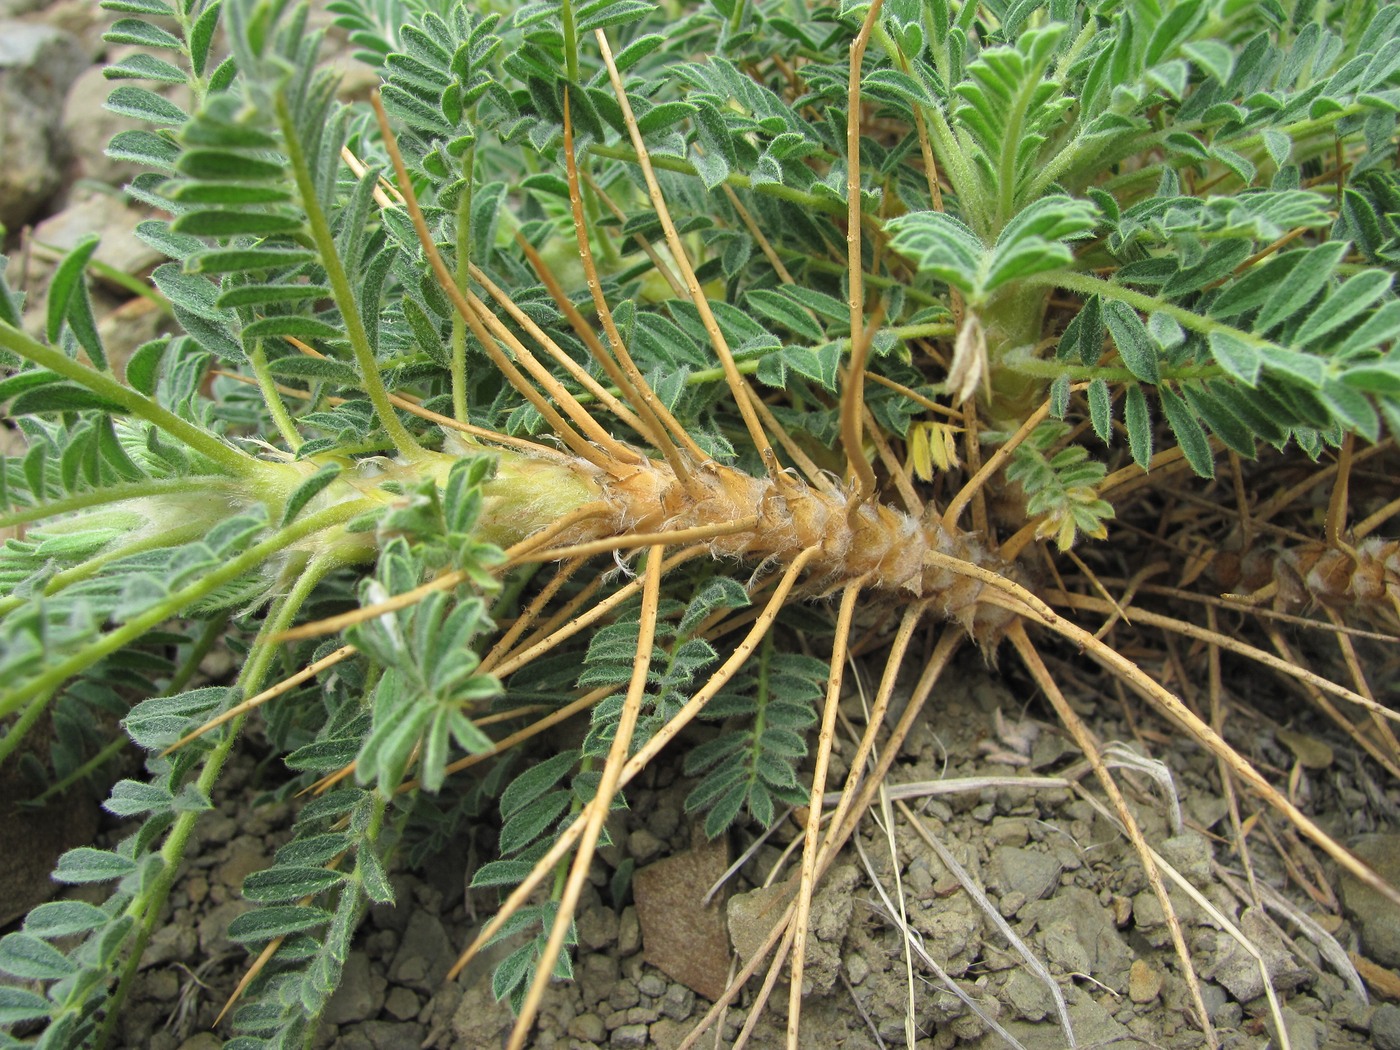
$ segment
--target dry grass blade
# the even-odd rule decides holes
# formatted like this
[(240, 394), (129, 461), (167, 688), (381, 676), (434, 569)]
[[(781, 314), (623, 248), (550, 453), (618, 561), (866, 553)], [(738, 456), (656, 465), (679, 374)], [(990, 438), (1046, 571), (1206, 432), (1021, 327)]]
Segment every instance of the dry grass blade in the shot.
[(615, 363), (607, 361), (607, 354), (595, 352), (595, 357), (643, 418), (648, 441), (662, 453), (678, 477), (684, 481), (688, 476), (688, 468), (672, 440), (675, 435), (700, 463), (709, 459), (667, 410), (646, 381), (630, 355), (613, 318), (611, 309), (605, 298), (593, 258), (584, 214), (575, 153), (569, 88), (565, 87), (563, 99), (563, 132), (566, 169), (576, 242), (596, 311), (606, 333)]
[(1042, 689), (1075, 741), (1090, 763), (1142, 862), (1146, 874), (1164, 914), (1182, 969), (1193, 999), (1199, 1022), (1211, 1048), (1218, 1047), (1218, 1040), (1202, 996), (1199, 980), (1183, 932), (1151, 851), (1124, 798), (1100, 756), (1098, 748), (1087, 728), (1064, 697), (1053, 677), (1047, 669), (1021, 623), (1016, 622), (1008, 633), (1008, 638), (1038, 686)]
[(818, 838), (827, 771), (835, 736), (836, 716), (839, 706), (852, 618), (862, 588), (858, 581), (847, 585), (843, 592), (837, 618), (829, 669), (828, 685), (819, 733), (804, 839), (800, 880), (795, 917), (795, 933), (792, 958), (792, 974), (787, 1027), (788, 1050), (798, 1050), (799, 1042), (803, 974), (812, 896), (815, 884)]
[[(923, 964), (933, 972), (941, 984), (961, 1001), (993, 1032), (1014, 1050), (1026, 1050), (1025, 1046), (1003, 1027), (969, 994), (963, 989), (929, 953), (923, 944), (923, 937), (902, 918), (877, 876), (863, 846), (858, 837), (854, 841), (858, 855), (866, 869), (872, 885), (880, 896), (883, 907), (875, 910), (899, 930), (906, 943), (912, 946)], [(1069, 1047), (1077, 1046), (1071, 1033)]]
[[(1232, 773), (1246, 783), (1270, 805), (1348, 871), (1395, 903), (1400, 906), (1400, 891), (1388, 884), (1371, 869), (1339, 844), (1310, 818), (1284, 796), (1226, 741), (1178, 698), (1146, 674), (1135, 664), (1082, 629), (1062, 619), (1057, 623), (1046, 626), (1080, 646), (1083, 651), (1179, 723), (1198, 741), (1226, 764)], [(1145, 614), (1138, 612), (1137, 617), (1141, 623)]]
[[(930, 832), (924, 821), (900, 798), (897, 803), (910, 825), (937, 855), (996, 928), (1024, 961), (1027, 967), (1047, 989), (1055, 1008), (1056, 1015), (1066, 1040), (1066, 1045), (1072, 1048), (1078, 1045), (1072, 1026), (1066, 1001), (1058, 985), (1043, 963), (1028, 947), (948, 848)], [(1070, 782), (1054, 778), (1044, 778), (1047, 786), (1069, 786)], [(1010, 783), (1022, 787), (1028, 778), (1005, 778)], [(980, 779), (975, 791), (986, 785), (986, 781)]]
[(603, 825), (620, 782), (646, 688), (655, 637), (665, 546), (655, 545), (650, 548), (647, 555), (637, 649), (624, 704), (595, 795), (578, 819), (583, 828), (547, 943), (538, 961), (536, 973), (522, 1004), (507, 1049), (521, 1050), (529, 1033), (546, 987), (554, 974), (555, 965), (573, 922), (574, 914)]
[[(800, 555), (787, 570), (758, 618), (733, 653), (712, 676), (709, 682), (688, 701), (681, 711), (626, 763), (616, 786), (622, 788), (634, 777), (687, 725), (695, 718), (712, 697), (720, 691), (753, 653), (772, 624), (806, 565), (817, 554), (814, 549)], [(584, 830), (582, 821), (575, 821), (559, 835), (547, 853), (540, 858), (531, 872), (501, 905), (499, 910), (461, 954), (446, 976), (450, 980), (454, 979), (528, 899), (543, 880), (574, 846)]]
[(653, 209), (662, 226), (668, 247), (684, 281), (689, 297), (696, 308), (716, 354), (722, 365), (727, 385), (755, 448), (762, 453), (770, 449), (770, 443), (756, 414), (753, 403), (757, 399), (736, 366), (733, 355), (704, 294), (666, 203), (616, 65), (605, 32), (598, 28), (595, 36), (644, 178)]

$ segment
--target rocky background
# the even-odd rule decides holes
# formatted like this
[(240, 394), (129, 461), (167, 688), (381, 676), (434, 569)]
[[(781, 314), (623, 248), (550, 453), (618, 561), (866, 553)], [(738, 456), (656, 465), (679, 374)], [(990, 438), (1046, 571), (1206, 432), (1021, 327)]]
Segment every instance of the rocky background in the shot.
[[(580, 1050), (676, 1046), (768, 928), (772, 908), (789, 894), (794, 822), (785, 822), (744, 863), (707, 908), (699, 902), (756, 837), (747, 827), (714, 844), (697, 836), (681, 805), (690, 788), (673, 764), (650, 771), (612, 827), (615, 846), (601, 851), (578, 919), (577, 981), (552, 989), (532, 1045)], [(1194, 1025), (1161, 910), (1125, 840), (1088, 803), (1065, 788), (988, 786), (911, 801), (922, 821), (985, 891), (989, 905), (1029, 945), (1062, 990), (1081, 1045), (1193, 1049), (1206, 1043)], [(93, 298), (103, 333), (116, 360), (170, 325), (159, 303), (140, 294), (141, 280), (161, 259), (132, 233), (148, 212), (125, 199), (121, 187), (135, 172), (102, 152), (109, 137), (133, 123), (102, 108), (109, 88), (100, 67), (123, 53), (100, 39), (112, 17), (91, 0), (0, 0), (0, 218), (12, 261), (6, 280), (25, 293), (34, 319), (56, 260), (88, 232), (100, 234)], [(915, 959), (911, 1012), (905, 941), (883, 912), (872, 878), (903, 901), (914, 939), (979, 1005), (1031, 1050), (1063, 1047), (1051, 996), (949, 869), (900, 816), (893, 842), (869, 820), (862, 840), (869, 868), (854, 856), (833, 870), (816, 901), (804, 1019), (805, 1045), (827, 1048), (904, 1046), (908, 1018), (918, 1050), (1005, 1045)], [(1368, 1046), (1400, 1050), (1400, 914), (1373, 895), (1300, 859), (1286, 829), (1274, 829), (1296, 874), (1256, 835), (1254, 860), (1260, 881), (1284, 889), (1284, 903), (1260, 908), (1244, 892), (1224, 802), (1213, 793), (1214, 764), (1182, 739), (1122, 720), (1123, 712), (1084, 707), (1102, 740), (1134, 740), (1170, 766), (1186, 814), (1175, 829), (1149, 779), (1128, 777), (1143, 826), (1165, 857), (1251, 938), (1285, 1002), (1283, 1015), (1294, 1050)], [(496, 900), (465, 888), (472, 852), (491, 847), (484, 828), (394, 879), (399, 906), (371, 912), (315, 1045), (360, 1050), (499, 1047), (511, 1017), (489, 991), (489, 959), (449, 986), (443, 975)], [(280, 767), (264, 760), (254, 737), (219, 786), (218, 811), (204, 820), (120, 1024), (121, 1045), (158, 1050), (207, 1050), (229, 1033), (215, 1020), (250, 959), (223, 935), (228, 922), (246, 908), (239, 887), (289, 835), (293, 804), (273, 800)], [(930, 720), (908, 740), (895, 781), (1058, 774), (1075, 768), (1073, 750), (974, 660), (932, 702)], [(1294, 798), (1400, 884), (1399, 794), (1337, 734), (1306, 722), (1279, 731), (1267, 716), (1235, 719), (1236, 743), (1283, 782), (1291, 769)], [(0, 921), (9, 923), (55, 891), (45, 875), (64, 846), (122, 835), (80, 791), (36, 814), (19, 806), (31, 788), (8, 774), (0, 777)], [(1225, 1047), (1277, 1045), (1257, 963), (1183, 894), (1174, 894)], [(787, 995), (781, 985), (750, 1046), (780, 1047)], [(703, 1044), (729, 1046), (747, 1017), (745, 995)], [(369, 90), (374, 76), (342, 55), (346, 94)], [(1365, 976), (1364, 988), (1336, 959), (1339, 953)], [(216, 681), (230, 669), (213, 661), (205, 670)]]

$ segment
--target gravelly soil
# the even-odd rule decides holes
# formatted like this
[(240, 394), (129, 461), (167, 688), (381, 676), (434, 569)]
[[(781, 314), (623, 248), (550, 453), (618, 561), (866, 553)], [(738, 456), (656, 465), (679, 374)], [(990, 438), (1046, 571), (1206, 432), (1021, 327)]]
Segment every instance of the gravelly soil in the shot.
[[(941, 780), (940, 793), (909, 799), (912, 814), (966, 872), (1060, 990), (1079, 1046), (1205, 1047), (1157, 901), (1127, 841), (1087, 800), (1054, 778), (1080, 774), (1073, 749), (978, 662), (962, 662), (906, 745), (890, 785)], [(904, 944), (869, 876), (873, 870), (891, 901), (899, 899), (923, 949), (1005, 1031), (1033, 1050), (1069, 1045), (1046, 981), (1014, 949), (904, 813), (894, 810), (897, 884), (889, 837), (868, 818), (860, 846), (834, 868), (815, 904), (802, 1044), (854, 1048), (904, 1045), (908, 1018), (920, 1049), (1009, 1046), (938, 981), (931, 966), (914, 957), (911, 996)], [(366, 922), (315, 1045), (377, 1049), (497, 1047), (510, 1022), (508, 1009), (493, 1002), (484, 964), (449, 986), (441, 979), (495, 901), (490, 895), (463, 891), (469, 855), (487, 838), (468, 837), (415, 870), (394, 875), (400, 907), (375, 909)], [(682, 804), (690, 785), (664, 764), (634, 792), (612, 829), (618, 846), (601, 851), (579, 919), (577, 981), (552, 989), (531, 1045), (541, 1047), (676, 1047), (710, 1003), (665, 972), (677, 970), (673, 950), (650, 944), (631, 893), (615, 899), (617, 865), (635, 863), (634, 889), (642, 891), (646, 866), (696, 847)], [(222, 935), (227, 922), (246, 909), (237, 888), (287, 838), (293, 805), (259, 801), (261, 768), (247, 755), (236, 763), (187, 861), (164, 926), (149, 950), (120, 1030), (122, 1044), (158, 1050), (212, 1047), (225, 1026), (210, 1028), (249, 960)], [(1225, 804), (1212, 792), (1213, 764), (1180, 740), (1152, 739), (1152, 752), (1170, 766), (1183, 808), (1181, 830), (1173, 831), (1167, 797), (1143, 775), (1126, 774), (1138, 819), (1157, 851), (1244, 934), (1268, 966), (1294, 1048), (1385, 1046), (1396, 1007), (1367, 1005), (1317, 946), (1318, 929), (1303, 930), (1281, 909), (1252, 907), (1232, 849)], [(1222, 1046), (1277, 1046), (1258, 961), (1178, 890), (1173, 895)], [(1335, 751), (1327, 769), (1298, 772), (1295, 794), (1344, 837), (1383, 828), (1394, 803), (1338, 739), (1316, 731)], [(1348, 913), (1319, 905), (1290, 883), (1275, 853), (1256, 831), (1251, 854), (1259, 883), (1280, 889), (1289, 909), (1309, 914), (1342, 948), (1382, 954), (1386, 909)], [(726, 887), (729, 930), (741, 948), (756, 932), (758, 892), (798, 829), (788, 822), (758, 849)], [(788, 992), (782, 981), (750, 1046), (781, 1046)], [(1270, 729), (1239, 719), (1260, 760), (1286, 767), (1288, 753)], [(747, 1016), (756, 980), (720, 1023), (721, 1046), (730, 1046)], [(1094, 726), (1106, 741), (1132, 738), (1110, 712), (1098, 709)], [(740, 827), (721, 848), (738, 857), (757, 830)], [(976, 778), (1019, 778), (1024, 785), (977, 786)]]

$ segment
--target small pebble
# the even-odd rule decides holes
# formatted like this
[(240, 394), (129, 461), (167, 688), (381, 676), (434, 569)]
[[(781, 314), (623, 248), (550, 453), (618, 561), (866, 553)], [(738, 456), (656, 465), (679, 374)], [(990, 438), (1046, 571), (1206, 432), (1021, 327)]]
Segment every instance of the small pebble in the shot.
[(630, 834), (628, 838), (628, 851), (638, 864), (644, 864), (659, 855), (664, 848), (664, 843), (653, 833), (645, 829), (638, 829)]
[(420, 1006), (418, 998), (411, 990), (403, 987), (395, 987), (390, 992), (385, 1002), (384, 1009), (392, 1017), (402, 1022), (416, 1017)]
[(623, 910), (619, 922), (617, 936), (617, 947), (621, 956), (626, 957), (634, 954), (641, 949), (641, 936), (639, 919), (635, 906), (630, 905)]
[(1153, 1001), (1160, 993), (1163, 983), (1163, 976), (1161, 972), (1152, 967), (1142, 959), (1137, 959), (1132, 963), (1129, 973), (1128, 992), (1133, 1002), (1143, 1004)]
[(607, 1031), (602, 1019), (595, 1014), (588, 1013), (576, 1016), (569, 1022), (567, 1033), (570, 1037), (598, 1044), (603, 1042), (607, 1035)]
[(869, 975), (870, 965), (862, 955), (853, 953), (844, 961), (848, 978), (853, 986), (860, 986)]
[(611, 1046), (619, 1048), (641, 1048), (646, 1047), (649, 1040), (649, 1031), (646, 1024), (629, 1024), (616, 1029), (612, 1034), (610, 1041)]
[(678, 983), (673, 983), (668, 988), (659, 1006), (661, 1013), (674, 1020), (681, 1021), (690, 1017), (694, 1009), (696, 996), (692, 990)]
[(608, 997), (608, 1004), (615, 1010), (624, 1010), (639, 1004), (640, 1000), (640, 994), (636, 985), (624, 981), (617, 984), (612, 990)]

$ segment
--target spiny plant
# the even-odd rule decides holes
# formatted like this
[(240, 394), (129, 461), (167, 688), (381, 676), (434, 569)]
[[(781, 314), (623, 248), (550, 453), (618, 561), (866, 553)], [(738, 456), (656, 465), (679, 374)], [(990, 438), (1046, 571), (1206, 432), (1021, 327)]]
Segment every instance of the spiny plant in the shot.
[[(383, 80), (374, 102), (339, 102), (306, 6), (282, 0), (103, 0), (119, 16), (106, 39), (147, 49), (110, 66), (110, 108), (150, 123), (113, 139), (109, 153), (146, 166), (127, 191), (162, 214), (137, 232), (169, 258), (151, 281), (179, 329), (114, 362), (100, 337), (84, 279), (96, 242), (85, 240), (59, 264), (31, 335), (22, 298), (0, 283), (0, 394), (28, 450), (0, 464), (0, 526), (16, 530), (0, 553), (0, 758), (36, 767), (30, 731), (49, 718), (54, 789), (104, 768), (132, 742), (145, 756), (145, 775), (116, 782), (106, 808), (136, 824), (116, 848), (69, 851), (54, 877), (113, 887), (105, 905), (57, 900), (0, 942), (0, 970), (37, 984), (0, 989), (0, 1018), (52, 1048), (104, 1041), (227, 759), (254, 717), (309, 800), (273, 866), (248, 878), (231, 938), (260, 950), (232, 1018), (237, 1048), (301, 1045), (315, 1028), (367, 905), (394, 900), (387, 873), (411, 809), (470, 766), (488, 771), (474, 792), (500, 810), (499, 853), (472, 873), (502, 904), (455, 970), (492, 940), (513, 939), (493, 985), (519, 1012), (511, 1047), (524, 1046), (546, 983), (569, 972), (573, 913), (607, 817), (631, 781), (698, 718), (722, 721), (719, 735), (684, 759), (707, 834), (807, 803), (798, 893), (724, 1002), (769, 958), (759, 1007), (790, 960), (789, 1045), (797, 1046), (812, 888), (853, 832), (961, 642), (1014, 653), (1084, 751), (1170, 915), (1158, 868), (1099, 750), (1042, 654), (1067, 642), (1196, 738), (1239, 781), (1355, 874), (1397, 897), (1243, 759), (1211, 725), (1112, 643), (1154, 631), (1203, 645), (1211, 680), (1174, 683), (1219, 702), (1222, 651), (1288, 674), (1397, 776), (1400, 750), (1354, 646), (1395, 633), (1400, 612), (1400, 545), (1380, 534), (1400, 507), (1358, 464), (1390, 452), (1400, 414), (1396, 114), (1400, 109), (1400, 7), (1361, 0), (782, 4), (543, 0), (503, 13), (457, 0), (335, 0), (325, 8)], [(877, 691), (844, 784), (827, 784), (837, 705), (858, 616), (885, 655)], [(1282, 623), (1335, 627), (1345, 681), (1310, 672), (1279, 629)], [(187, 689), (203, 654), (221, 639), (241, 661), (236, 683)], [(513, 751), (575, 717), (589, 720), (572, 745), (512, 767)], [(884, 718), (905, 668), (918, 679), (892, 730)], [(1172, 924), (1182, 972), (1211, 1033), (1181, 930)], [(185, 107), (140, 83), (187, 85)], [(919, 626), (947, 624), (926, 652)]]

